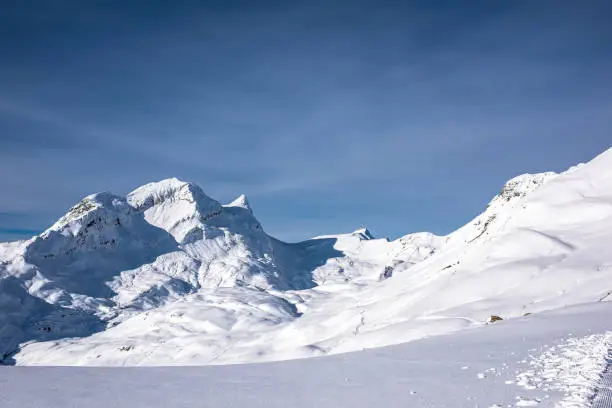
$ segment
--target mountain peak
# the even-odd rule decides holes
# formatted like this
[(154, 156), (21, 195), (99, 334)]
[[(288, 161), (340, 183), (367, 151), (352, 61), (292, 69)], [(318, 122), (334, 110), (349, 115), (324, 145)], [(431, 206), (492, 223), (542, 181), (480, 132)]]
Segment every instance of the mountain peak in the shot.
[(104, 209), (108, 210), (115, 209), (122, 213), (128, 212), (130, 208), (125, 199), (108, 192), (102, 192), (87, 196), (80, 201), (75, 205), (43, 234), (45, 236), (49, 235), (50, 231), (61, 231), (66, 229), (70, 229), (71, 224), (75, 227), (84, 219), (92, 218), (91, 214)]
[(506, 182), (500, 193), (493, 198), (489, 205), (490, 206), (494, 204), (501, 204), (512, 201), (516, 199), (525, 197), (536, 190), (544, 184), (558, 175), (557, 173), (551, 172), (543, 172), (545, 173), (527, 174), (523, 174), (513, 178)]
[(209, 197), (194, 183), (182, 181), (176, 178), (171, 178), (146, 184), (129, 193), (127, 197), (128, 203), (139, 211), (144, 213), (146, 221), (167, 231), (174, 236), (180, 243), (192, 229), (199, 224), (220, 214), (222, 207), (217, 201)]
[(155, 182), (149, 183), (142, 186), (129, 193), (127, 197), (128, 202), (134, 207), (140, 211), (145, 211), (155, 205), (168, 200), (173, 201), (185, 201), (198, 204), (201, 206), (220, 207), (219, 203), (206, 195), (199, 186), (191, 182), (182, 181), (177, 178), (170, 178)]
[(241, 195), (231, 202), (231, 203), (227, 204), (227, 207), (238, 207), (243, 208), (252, 212), (252, 209), (248, 200), (245, 194), (241, 194)]
[(374, 239), (374, 237), (369, 230), (365, 227), (361, 227), (353, 232), (352, 235), (356, 235), (361, 237), (363, 239), (367, 240)]

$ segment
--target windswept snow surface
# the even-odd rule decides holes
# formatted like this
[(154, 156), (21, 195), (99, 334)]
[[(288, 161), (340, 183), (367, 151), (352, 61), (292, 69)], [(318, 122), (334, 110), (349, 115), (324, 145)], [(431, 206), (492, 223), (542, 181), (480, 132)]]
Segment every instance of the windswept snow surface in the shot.
[(600, 388), (602, 377), (610, 361), (610, 350), (612, 346), (612, 332), (608, 331), (600, 334), (594, 334), (584, 337), (572, 337), (562, 343), (549, 347), (544, 353), (530, 361), (531, 369), (519, 374), (517, 383), (527, 389), (541, 389), (545, 391), (555, 390), (564, 392), (565, 396), (557, 406), (562, 407), (590, 407)]
[[(439, 336), (394, 346), (325, 357), (259, 364), (195, 367), (131, 367), (121, 368), (97, 367), (0, 367), (0, 407), (6, 408), (76, 407), (103, 408), (227, 407), (332, 408), (342, 407), (367, 408), (382, 406), (390, 408), (559, 407), (585, 407), (589, 405), (567, 405), (573, 392), (593, 388), (607, 350), (603, 346), (611, 328), (612, 303), (601, 302), (569, 307), (465, 330), (450, 336)], [(524, 388), (525, 372), (533, 373), (530, 381), (540, 378), (548, 385)], [(552, 377), (548, 372), (561, 373)]]
[(480, 216), (444, 238), (427, 232), (406, 235), (398, 240), (376, 239), (365, 227), (352, 233), (323, 236), (291, 245), (267, 235), (244, 195), (225, 206), (210, 198), (196, 185), (172, 179), (141, 186), (125, 198), (106, 193), (91, 195), (76, 205), (50, 229), (28, 241), (0, 244), (0, 356), (5, 364), (32, 365), (194, 365), (246, 363), (325, 355), (390, 345), (481, 326), (493, 315), (511, 319), (577, 304), (604, 301), (612, 299), (612, 149), (587, 163), (560, 174), (548, 173), (518, 176), (508, 182)]

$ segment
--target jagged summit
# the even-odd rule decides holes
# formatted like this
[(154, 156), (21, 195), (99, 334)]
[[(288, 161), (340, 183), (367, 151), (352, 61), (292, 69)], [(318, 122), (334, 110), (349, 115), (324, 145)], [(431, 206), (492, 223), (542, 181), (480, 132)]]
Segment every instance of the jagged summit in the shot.
[(370, 240), (374, 240), (376, 239), (366, 227), (362, 227), (349, 233), (320, 235), (312, 238), (313, 239), (343, 239), (343, 238), (347, 239)]
[(370, 240), (375, 238), (371, 233), (366, 227), (362, 227), (352, 232), (352, 235), (356, 235), (361, 237), (363, 239)]
[(230, 207), (239, 207), (247, 210), (251, 212), (252, 212), (252, 209), (248, 200), (245, 194), (242, 194), (235, 199), (235, 200), (225, 206)]

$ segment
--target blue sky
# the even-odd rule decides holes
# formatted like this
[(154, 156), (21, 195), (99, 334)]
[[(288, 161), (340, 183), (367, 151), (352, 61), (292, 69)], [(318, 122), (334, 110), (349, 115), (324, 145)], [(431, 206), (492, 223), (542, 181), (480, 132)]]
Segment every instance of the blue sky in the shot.
[(366, 224), (376, 235), (394, 237), (421, 229), (446, 234), (478, 214), (508, 178), (525, 172), (558, 171), (591, 158), (612, 145), (612, 3), (608, 1), (401, 1), (336, 1), (100, 2), (74, 1), (3, 1), (0, 30), (0, 240), (17, 239), (45, 229), (84, 195), (108, 190), (121, 194), (147, 182), (174, 176), (198, 183), (209, 196), (226, 203), (245, 192), (267, 232), (291, 241), (319, 234), (350, 231)]

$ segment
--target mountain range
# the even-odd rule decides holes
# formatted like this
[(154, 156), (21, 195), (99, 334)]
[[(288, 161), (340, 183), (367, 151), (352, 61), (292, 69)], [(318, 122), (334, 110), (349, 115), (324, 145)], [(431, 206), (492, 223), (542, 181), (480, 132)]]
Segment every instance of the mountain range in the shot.
[(141, 186), (124, 197), (105, 192), (86, 196), (46, 231), (28, 240), (0, 244), (0, 359), (3, 364), (34, 365), (183, 365), (229, 364), (300, 358), (385, 346), (483, 326), (499, 319), (511, 319), (578, 304), (606, 301), (612, 297), (612, 148), (585, 164), (577, 165), (561, 173), (523, 174), (508, 181), (479, 216), (445, 237), (426, 232), (411, 233), (393, 241), (375, 238), (365, 227), (347, 234), (321, 236), (297, 243), (285, 243), (267, 234), (244, 195), (225, 205), (207, 196), (198, 185), (173, 178)]

